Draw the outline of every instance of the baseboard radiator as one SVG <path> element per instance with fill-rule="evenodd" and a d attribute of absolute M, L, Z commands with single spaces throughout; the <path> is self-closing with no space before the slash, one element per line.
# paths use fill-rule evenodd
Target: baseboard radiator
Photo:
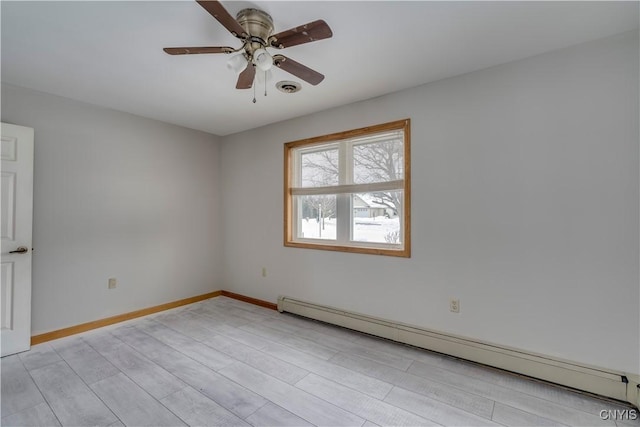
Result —
<path fill-rule="evenodd" d="M 640 379 L 636 376 L 601 368 L 595 367 L 520 350 L 492 344 L 361 314 L 281 296 L 278 300 L 278 311 L 291 313 L 399 342 L 517 373 L 573 388 L 631 403 L 640 408 Z"/>

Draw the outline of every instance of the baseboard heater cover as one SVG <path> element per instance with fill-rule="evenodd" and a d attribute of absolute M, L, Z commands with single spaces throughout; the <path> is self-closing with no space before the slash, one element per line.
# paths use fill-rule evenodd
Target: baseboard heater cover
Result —
<path fill-rule="evenodd" d="M 488 343 L 392 321 L 299 300 L 281 295 L 278 299 L 278 311 L 291 313 L 414 346 L 461 358 L 573 388 L 631 403 L 636 406 L 640 406 L 639 385 L 640 379 L 636 376 L 529 352 Z"/>

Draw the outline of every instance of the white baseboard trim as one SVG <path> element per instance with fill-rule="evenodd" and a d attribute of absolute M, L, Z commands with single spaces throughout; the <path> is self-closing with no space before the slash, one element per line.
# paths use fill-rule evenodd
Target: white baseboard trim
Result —
<path fill-rule="evenodd" d="M 631 403 L 640 408 L 640 377 L 612 370 L 596 367 L 521 350 L 493 344 L 387 320 L 303 301 L 281 295 L 278 299 L 278 311 L 292 313 L 403 343 L 461 358 L 573 388 Z"/>

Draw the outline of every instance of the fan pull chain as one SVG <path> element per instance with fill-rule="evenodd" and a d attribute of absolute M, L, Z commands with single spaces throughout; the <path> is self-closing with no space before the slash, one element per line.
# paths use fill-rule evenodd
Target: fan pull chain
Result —
<path fill-rule="evenodd" d="M 253 95 L 253 100 L 252 102 L 254 103 L 258 102 L 256 100 L 256 91 L 255 86 L 256 88 L 256 82 L 254 82 L 253 87 L 254 97 Z"/>
<path fill-rule="evenodd" d="M 264 81 L 264 88 L 265 90 L 264 95 L 266 98 L 267 94 L 267 72 L 265 69 L 264 74 L 265 74 Z"/>

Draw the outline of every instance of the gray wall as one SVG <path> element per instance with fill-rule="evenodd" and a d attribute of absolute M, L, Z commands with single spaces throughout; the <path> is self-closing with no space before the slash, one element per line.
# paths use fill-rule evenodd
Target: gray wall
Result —
<path fill-rule="evenodd" d="M 41 333 L 223 288 L 269 301 L 285 295 L 572 360 L 638 373 L 640 323 L 639 266 L 638 33 L 600 40 L 223 138 L 20 88 L 2 85 L 2 121 L 35 128 L 33 334 Z M 410 117 L 412 122 L 413 210 L 413 256 L 409 259 L 287 248 L 282 245 L 282 183 L 284 142 Z M 448 298 L 460 298 L 461 313 L 448 312 Z M 118 289 L 107 290 L 107 278 L 118 278 Z"/>
<path fill-rule="evenodd" d="M 220 146 L 218 138 L 212 135 L 9 85 L 2 85 L 2 121 L 35 128 L 33 297 L 32 332 L 36 334 L 209 292 L 220 288 L 221 237 L 219 156 Z M 109 277 L 117 277 L 118 287 L 112 291 L 106 288 Z"/>
<path fill-rule="evenodd" d="M 223 138 L 222 153 L 224 244 L 224 289 L 271 301 L 283 295 L 585 363 L 638 373 L 640 356 L 639 231 L 638 32 L 604 39 L 441 81 L 404 91 Z M 410 117 L 412 121 L 412 259 L 404 259 L 283 247 L 283 142 Z M 449 297 L 460 298 L 461 313 L 455 315 L 448 310 Z M 261 277 L 261 267 L 267 267 L 267 277 Z"/>

